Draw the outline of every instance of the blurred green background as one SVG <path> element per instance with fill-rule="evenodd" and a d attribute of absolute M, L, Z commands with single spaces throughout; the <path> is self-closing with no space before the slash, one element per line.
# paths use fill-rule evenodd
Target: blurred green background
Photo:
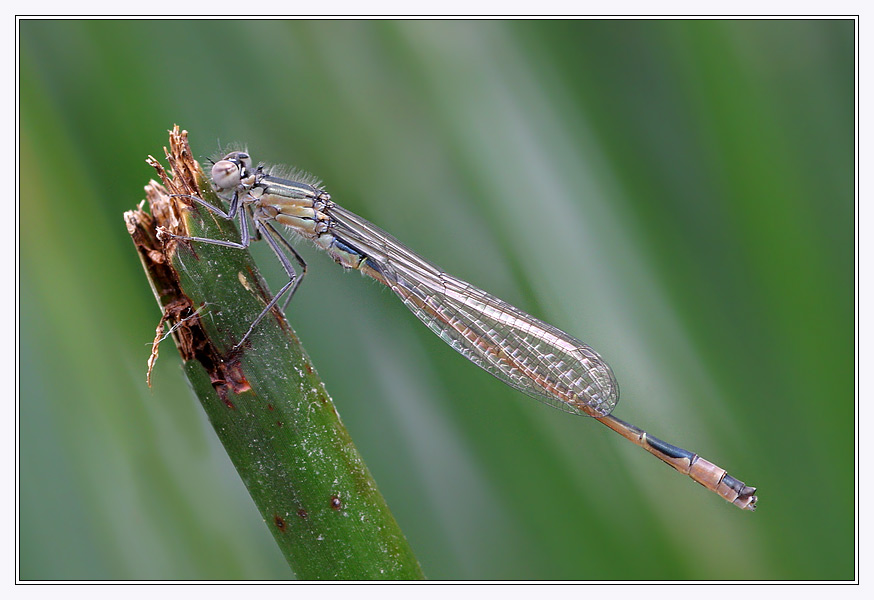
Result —
<path fill-rule="evenodd" d="M 591 420 L 560 413 L 513 391 L 460 357 L 417 321 L 390 292 L 356 274 L 347 274 L 305 243 L 298 244 L 311 269 L 288 314 L 429 578 L 436 579 L 854 579 L 854 23 L 850 21 L 674 21 L 488 22 L 20 21 L 21 232 L 20 575 L 22 579 L 139 579 L 288 578 L 291 574 L 181 375 L 176 351 L 166 342 L 149 390 L 145 384 L 146 361 L 159 314 L 121 217 L 138 203 L 153 172 L 143 161 L 148 153 L 159 157 L 174 122 L 190 131 L 193 150 L 203 159 L 234 140 L 244 142 L 257 160 L 292 164 L 320 175 L 335 200 L 372 221 L 446 269 L 588 342 L 610 362 L 623 388 L 617 415 L 668 441 L 698 452 L 761 491 L 755 514 L 738 510 Z M 257 248 L 274 284 L 282 279 L 274 259 Z"/>

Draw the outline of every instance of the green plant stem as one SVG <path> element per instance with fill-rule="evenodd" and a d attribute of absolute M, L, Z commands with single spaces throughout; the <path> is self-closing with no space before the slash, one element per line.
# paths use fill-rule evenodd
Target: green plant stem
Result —
<path fill-rule="evenodd" d="M 247 251 L 194 242 L 160 242 L 155 235 L 156 227 L 165 227 L 177 234 L 227 240 L 240 240 L 234 224 L 170 194 L 194 194 L 207 187 L 188 147 L 185 133 L 173 130 L 168 158 L 174 176 L 171 180 L 155 162 L 164 186 L 152 181 L 146 189 L 152 215 L 139 210 L 126 213 L 126 221 L 166 321 L 176 327 L 172 334 L 182 357 L 184 371 L 224 446 L 289 564 L 300 579 L 422 579 L 420 566 L 341 421 L 325 389 L 302 346 L 278 309 L 264 318 L 240 352 L 230 352 L 271 296 Z M 214 194 L 204 193 L 205 200 L 220 205 Z"/>

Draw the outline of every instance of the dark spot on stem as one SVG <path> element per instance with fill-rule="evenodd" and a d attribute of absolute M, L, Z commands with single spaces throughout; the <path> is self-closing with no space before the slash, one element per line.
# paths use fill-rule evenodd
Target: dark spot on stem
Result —
<path fill-rule="evenodd" d="M 338 496 L 333 495 L 330 500 L 330 504 L 332 509 L 339 511 L 343 508 L 342 502 Z"/>
<path fill-rule="evenodd" d="M 274 517 L 274 524 L 280 531 L 285 532 L 287 525 L 284 519 L 280 516 L 277 513 Z"/>
<path fill-rule="evenodd" d="M 298 516 L 303 519 L 307 519 L 308 518 L 308 514 L 306 510 L 304 508 L 300 508 L 297 512 Z"/>

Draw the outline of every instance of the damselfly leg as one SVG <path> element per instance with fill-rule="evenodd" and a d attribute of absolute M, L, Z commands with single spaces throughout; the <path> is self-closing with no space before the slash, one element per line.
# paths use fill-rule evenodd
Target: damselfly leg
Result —
<path fill-rule="evenodd" d="M 255 230 L 255 235 L 250 235 L 249 222 L 245 202 L 241 197 L 240 190 L 235 190 L 228 212 L 196 196 L 190 195 L 172 195 L 189 199 L 227 220 L 233 220 L 238 217 L 241 236 L 241 242 L 191 236 L 182 236 L 174 234 L 165 229 L 159 232 L 160 235 L 183 241 L 190 241 L 210 244 L 238 249 L 247 249 L 253 240 L 263 237 L 275 254 L 289 279 L 272 298 L 253 321 L 245 334 L 231 350 L 236 351 L 243 346 L 259 323 L 278 302 L 283 295 L 287 295 L 282 307 L 284 312 L 307 271 L 307 265 L 305 261 L 289 242 L 283 237 L 277 229 L 254 213 L 250 214 Z M 299 275 L 297 272 L 285 252 L 290 254 L 302 269 Z"/>

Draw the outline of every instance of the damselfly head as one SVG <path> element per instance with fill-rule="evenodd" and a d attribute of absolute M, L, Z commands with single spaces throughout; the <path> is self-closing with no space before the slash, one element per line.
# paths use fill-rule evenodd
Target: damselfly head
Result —
<path fill-rule="evenodd" d="M 219 191 L 234 189 L 251 177 L 251 170 L 252 164 L 251 157 L 245 152 L 231 152 L 213 165 L 211 172 L 212 180 L 218 192 Z"/>

